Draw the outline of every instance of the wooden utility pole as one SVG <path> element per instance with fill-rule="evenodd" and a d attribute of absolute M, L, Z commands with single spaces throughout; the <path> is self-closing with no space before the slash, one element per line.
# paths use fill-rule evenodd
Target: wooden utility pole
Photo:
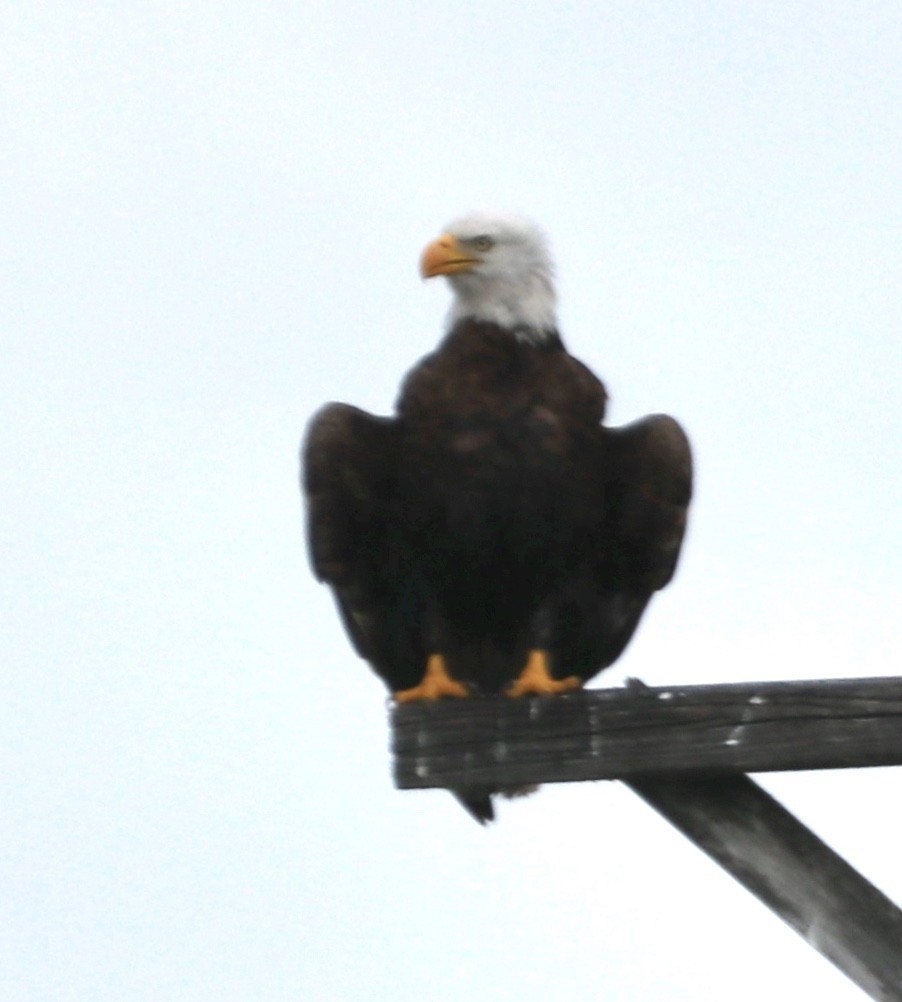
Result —
<path fill-rule="evenodd" d="M 902 678 L 821 681 L 653 688 L 635 682 L 624 689 L 587 690 L 562 697 L 516 700 L 488 697 L 394 706 L 392 713 L 395 783 L 401 788 L 500 788 L 554 782 L 621 779 L 878 1002 L 902 1002 L 902 911 L 743 773 L 902 764 Z"/>

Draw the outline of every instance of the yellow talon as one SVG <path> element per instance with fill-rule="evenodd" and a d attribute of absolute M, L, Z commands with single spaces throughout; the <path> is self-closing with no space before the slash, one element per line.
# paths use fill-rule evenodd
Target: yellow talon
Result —
<path fill-rule="evenodd" d="M 394 698 L 396 702 L 401 703 L 438 699 L 444 697 L 464 698 L 470 695 L 468 687 L 450 677 L 444 657 L 440 654 L 436 653 L 430 655 L 427 661 L 426 671 L 422 680 L 417 686 L 396 692 Z"/>
<path fill-rule="evenodd" d="M 514 698 L 530 695 L 549 695 L 558 694 L 581 688 L 584 681 L 575 675 L 559 680 L 552 678 L 548 665 L 548 656 L 546 651 L 535 649 L 530 651 L 526 665 L 517 679 L 506 691 L 507 696 Z"/>

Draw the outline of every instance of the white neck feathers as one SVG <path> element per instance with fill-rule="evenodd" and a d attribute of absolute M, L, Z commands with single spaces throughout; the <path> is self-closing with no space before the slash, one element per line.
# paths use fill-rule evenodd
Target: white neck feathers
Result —
<path fill-rule="evenodd" d="M 543 340 L 543 333 L 554 331 L 557 325 L 554 289 L 548 272 L 538 268 L 531 272 L 525 281 L 513 282 L 504 274 L 494 276 L 462 274 L 452 276 L 450 280 L 456 294 L 449 315 L 449 326 L 467 318 L 498 325 L 514 331 L 515 335 L 526 340 Z"/>

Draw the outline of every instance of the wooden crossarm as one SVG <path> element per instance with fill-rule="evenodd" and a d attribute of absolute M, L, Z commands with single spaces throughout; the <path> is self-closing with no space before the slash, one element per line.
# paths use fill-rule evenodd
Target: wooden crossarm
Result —
<path fill-rule="evenodd" d="M 878 1002 L 902 1002 L 902 911 L 743 773 L 902 764 L 902 678 L 862 679 L 651 688 L 635 683 L 623 689 L 599 689 L 548 698 L 516 700 L 498 696 L 395 706 L 392 711 L 395 780 L 399 788 L 491 788 L 586 780 L 621 779 Z"/>
<path fill-rule="evenodd" d="M 622 688 L 587 690 L 564 696 L 516 700 L 494 696 L 394 706 L 392 712 L 395 782 L 401 788 L 507 786 L 634 777 L 646 774 L 711 774 L 843 768 L 902 764 L 902 678 L 752 683 L 651 688 L 636 684 Z"/>

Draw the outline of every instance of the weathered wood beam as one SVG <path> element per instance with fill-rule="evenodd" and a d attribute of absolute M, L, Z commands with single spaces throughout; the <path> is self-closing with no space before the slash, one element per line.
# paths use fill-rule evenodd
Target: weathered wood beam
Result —
<path fill-rule="evenodd" d="M 747 776 L 696 777 L 637 777 L 626 784 L 769 907 L 877 1002 L 902 1002 L 902 911 Z"/>
<path fill-rule="evenodd" d="M 625 778 L 650 774 L 706 774 L 823 769 L 902 764 L 902 678 L 878 678 L 651 688 L 640 685 L 584 691 L 560 697 L 514 700 L 499 696 L 393 706 L 392 719 L 395 782 L 401 788 L 514 786 L 538 783 Z"/>
<path fill-rule="evenodd" d="M 635 684 L 624 689 L 593 690 L 551 699 L 513 700 L 497 697 L 397 706 L 392 711 L 395 781 L 400 788 L 517 786 L 536 783 L 620 778 L 878 1002 L 902 1002 L 902 911 L 742 772 L 836 768 L 902 764 L 902 678 L 863 679 L 655 688 Z"/>

